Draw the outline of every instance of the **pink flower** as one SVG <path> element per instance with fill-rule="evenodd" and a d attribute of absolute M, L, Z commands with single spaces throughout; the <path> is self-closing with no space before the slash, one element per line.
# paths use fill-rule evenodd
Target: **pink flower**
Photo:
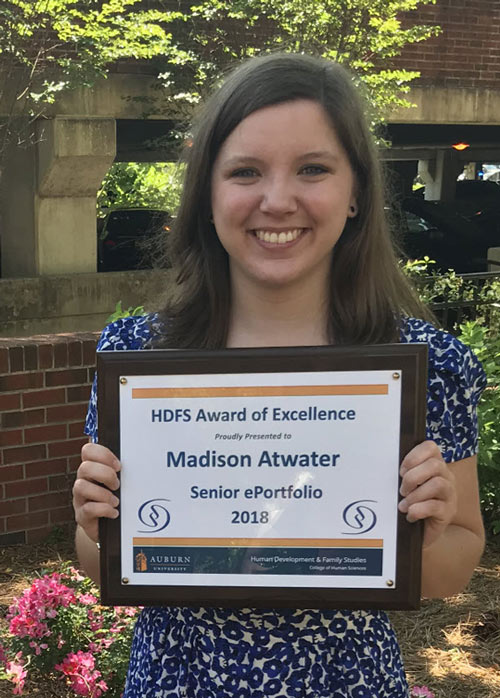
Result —
<path fill-rule="evenodd" d="M 134 617 L 137 613 L 138 609 L 134 607 L 125 607 L 123 612 L 124 612 L 125 615 L 129 617 Z"/>
<path fill-rule="evenodd" d="M 79 601 L 83 604 L 88 605 L 92 605 L 96 603 L 98 599 L 93 595 L 88 593 L 86 594 L 81 594 L 78 598 Z"/>
<path fill-rule="evenodd" d="M 79 695 L 89 698 L 99 698 L 108 688 L 106 683 L 101 679 L 102 673 L 94 669 L 95 665 L 95 660 L 93 655 L 89 652 L 84 652 L 80 650 L 76 653 L 69 653 L 65 658 L 62 663 L 55 666 L 58 671 L 62 672 L 74 692 Z"/>
<path fill-rule="evenodd" d="M 24 669 L 24 665 L 20 662 L 12 661 L 6 664 L 6 671 L 7 677 L 14 685 L 13 693 L 16 694 L 21 695 L 23 690 L 26 676 L 28 672 Z M 19 652 L 16 656 L 16 658 L 19 658 Z"/>
<path fill-rule="evenodd" d="M 84 580 L 86 578 L 80 574 L 79 570 L 73 567 L 69 567 L 70 574 L 70 578 L 75 581 L 79 582 Z"/>
<path fill-rule="evenodd" d="M 426 686 L 414 686 L 411 691 L 410 698 L 435 698 L 435 694 Z"/>
<path fill-rule="evenodd" d="M 46 618 L 54 618 L 61 606 L 66 607 L 75 601 L 75 595 L 74 591 L 60 582 L 61 575 L 55 573 L 35 580 L 9 608 L 7 619 L 11 622 L 9 627 L 11 634 L 21 637 L 31 637 L 37 639 L 50 635 L 51 633 L 46 622 Z"/>

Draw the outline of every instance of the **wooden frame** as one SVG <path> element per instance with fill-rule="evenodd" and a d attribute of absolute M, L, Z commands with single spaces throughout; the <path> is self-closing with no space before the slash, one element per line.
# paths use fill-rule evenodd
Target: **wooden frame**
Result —
<path fill-rule="evenodd" d="M 120 422 L 119 393 L 121 376 L 133 376 L 251 373 L 282 373 L 291 372 L 388 370 L 401 373 L 400 461 L 413 446 L 425 439 L 427 344 L 395 344 L 353 347 L 326 347 L 243 349 L 216 351 L 167 351 L 163 350 L 98 352 L 98 409 L 99 441 L 120 457 Z M 417 609 L 420 601 L 421 551 L 422 524 L 408 524 L 405 516 L 399 513 L 397 527 L 396 583 L 393 588 L 318 588 L 298 587 L 210 586 L 209 582 L 202 586 L 176 586 L 125 584 L 121 577 L 120 520 L 100 519 L 101 557 L 101 596 L 103 604 L 124 605 L 171 605 L 281 608 L 285 607 L 324 608 L 354 608 Z"/>

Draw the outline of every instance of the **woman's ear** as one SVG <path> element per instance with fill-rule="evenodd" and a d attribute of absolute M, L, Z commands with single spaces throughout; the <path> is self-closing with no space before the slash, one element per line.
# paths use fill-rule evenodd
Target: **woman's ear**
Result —
<path fill-rule="evenodd" d="M 352 218 L 356 216 L 358 212 L 358 208 L 357 203 L 353 200 L 350 205 L 349 208 L 348 213 L 348 217 Z"/>

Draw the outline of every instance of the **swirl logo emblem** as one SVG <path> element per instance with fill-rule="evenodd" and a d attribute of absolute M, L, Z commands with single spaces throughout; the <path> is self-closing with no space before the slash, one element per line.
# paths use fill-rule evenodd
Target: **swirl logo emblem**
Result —
<path fill-rule="evenodd" d="M 374 500 L 358 500 L 351 503 L 344 509 L 342 517 L 344 521 L 350 529 L 355 529 L 348 532 L 356 535 L 366 533 L 374 528 L 377 521 L 377 517 L 373 509 L 367 504 L 378 503 Z"/>
<path fill-rule="evenodd" d="M 140 521 L 148 529 L 137 531 L 141 533 L 158 532 L 166 528 L 170 522 L 170 513 L 163 502 L 168 502 L 168 499 L 162 499 L 152 499 L 145 502 L 141 505 L 138 511 L 138 517 Z"/>

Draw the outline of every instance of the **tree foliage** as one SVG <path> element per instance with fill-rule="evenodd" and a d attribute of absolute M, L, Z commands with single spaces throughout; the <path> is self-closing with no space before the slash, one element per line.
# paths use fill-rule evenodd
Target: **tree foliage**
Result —
<path fill-rule="evenodd" d="M 73 87 L 89 86 L 99 77 L 106 75 L 110 64 L 122 58 L 149 59 L 159 55 L 176 60 L 182 59 L 182 52 L 175 46 L 168 26 L 183 17 L 182 13 L 157 9 L 141 10 L 139 0 L 3 0 L 0 6 L 0 107 L 4 118 L 0 126 L 0 156 L 8 141 L 15 137 L 18 142 L 28 141 L 32 135 L 32 123 L 44 114 L 47 105 L 53 102 L 60 93 Z"/>
<path fill-rule="evenodd" d="M 307 52 L 327 57 L 351 66 L 367 88 L 370 99 L 379 115 L 396 105 L 402 104 L 401 93 L 407 91 L 409 82 L 419 74 L 394 68 L 391 62 L 407 44 L 424 40 L 437 32 L 437 28 L 419 25 L 403 28 L 399 18 L 402 12 L 408 12 L 436 0 L 270 0 L 201 0 L 180 0 L 176 10 L 169 9 L 174 3 L 158 0 L 145 9 L 141 0 L 4 0 L 0 5 L 0 75 L 2 111 L 11 115 L 2 128 L 4 142 L 12 129 L 12 116 L 22 115 L 30 122 L 43 115 L 45 106 L 65 90 L 78 86 L 90 86 L 97 77 L 106 75 L 111 64 L 120 59 L 155 59 L 164 85 L 169 85 L 171 98 L 179 104 L 190 105 L 198 100 L 213 81 L 219 78 L 229 64 L 258 53 L 278 50 Z M 26 139 L 29 130 L 22 132 Z"/>
<path fill-rule="evenodd" d="M 174 163 L 131 163 L 115 163 L 108 172 L 98 193 L 97 202 L 99 217 L 103 217 L 112 210 L 123 208 L 148 208 L 165 210 L 172 214 L 176 212 L 178 206 L 182 181 L 183 170 L 181 166 Z"/>
<path fill-rule="evenodd" d="M 279 0 L 236 0 L 228 4 L 225 0 L 206 0 L 192 8 L 192 21 L 196 24 L 195 43 L 199 48 L 202 69 L 198 77 L 202 90 L 210 73 L 217 73 L 217 66 L 213 66 L 213 57 L 237 60 L 258 53 L 277 50 L 303 52 L 326 57 L 349 66 L 365 87 L 376 118 L 386 117 L 388 111 L 396 106 L 410 106 L 401 95 L 409 90 L 409 82 L 419 76 L 417 71 L 401 70 L 391 63 L 401 52 L 406 45 L 422 41 L 438 33 L 440 28 L 416 24 L 404 28 L 400 18 L 402 13 L 414 10 L 423 4 L 434 4 L 436 0 Z"/>

